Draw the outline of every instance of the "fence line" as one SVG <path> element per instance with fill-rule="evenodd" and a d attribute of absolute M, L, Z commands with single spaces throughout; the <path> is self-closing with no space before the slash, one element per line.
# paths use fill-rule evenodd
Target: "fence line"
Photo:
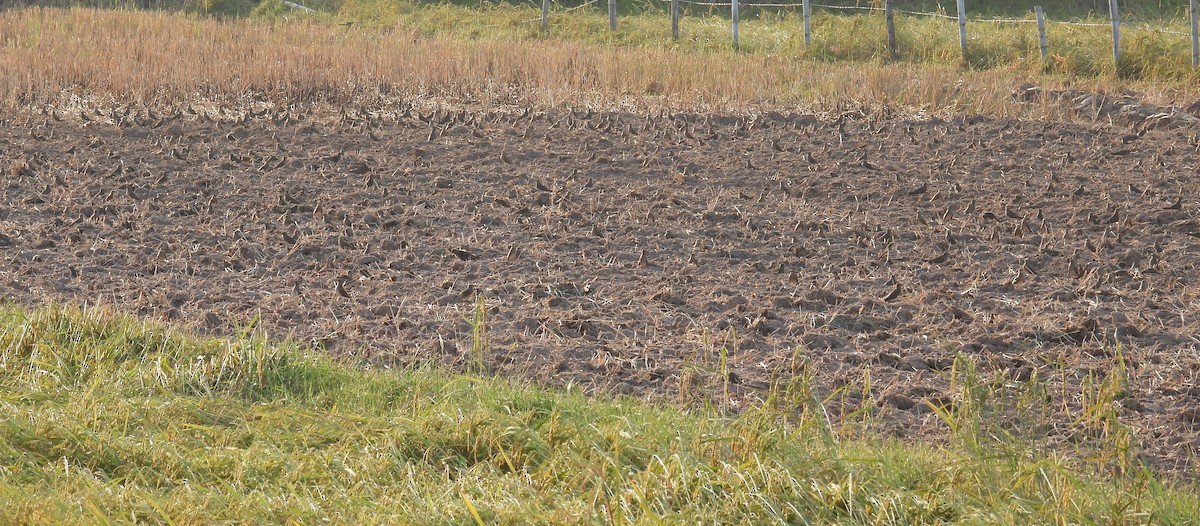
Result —
<path fill-rule="evenodd" d="M 957 0 L 957 10 L 958 12 L 957 21 L 959 28 L 959 37 L 962 55 L 964 62 L 968 57 L 968 51 L 967 22 L 965 6 L 965 0 Z"/>
<path fill-rule="evenodd" d="M 1045 61 L 1048 57 L 1048 40 L 1045 23 L 1043 6 L 1039 5 L 1035 7 L 1035 15 L 1039 36 L 1039 47 L 1041 58 Z"/>
<path fill-rule="evenodd" d="M 803 0 L 802 4 L 803 32 L 804 43 L 807 48 L 811 43 L 811 5 L 810 0 Z"/>
<path fill-rule="evenodd" d="M 972 24 L 977 23 L 1037 24 L 1037 19 L 968 18 L 967 22 Z M 812 3 L 810 7 L 838 10 L 851 10 L 875 12 L 885 12 L 884 8 L 869 6 L 837 6 Z M 894 9 L 894 12 L 910 16 L 937 18 L 958 21 L 957 16 L 940 13 Z M 743 2 L 739 1 L 739 7 L 743 9 L 752 7 L 767 8 L 797 8 L 803 5 L 796 3 L 775 3 Z M 1051 24 L 1084 27 L 1110 27 L 1112 23 L 1104 22 L 1091 22 L 1058 21 L 1046 18 L 1047 23 Z M 731 0 L 719 1 L 677 0 L 679 3 L 707 7 L 731 7 Z M 1189 37 L 1189 33 L 1154 28 L 1146 26 L 1139 29 Z M 562 10 L 566 12 L 578 7 Z"/>
<path fill-rule="evenodd" d="M 1119 62 L 1120 52 L 1120 20 L 1118 8 L 1118 0 L 1109 0 L 1110 18 L 1112 26 L 1112 51 L 1114 63 Z"/>
<path fill-rule="evenodd" d="M 1191 24 L 1192 52 L 1192 66 L 1200 66 L 1200 3 L 1196 0 L 1191 0 L 1189 3 L 1190 20 Z"/>
<path fill-rule="evenodd" d="M 680 13 L 679 0 L 671 0 L 670 9 L 671 27 L 672 37 L 673 41 L 678 41 L 679 37 L 679 31 Z"/>
<path fill-rule="evenodd" d="M 885 7 L 865 6 L 841 6 L 811 3 L 807 0 L 800 3 L 743 2 L 739 0 L 671 0 L 670 19 L 673 40 L 679 39 L 680 4 L 731 9 L 733 46 L 738 48 L 740 12 L 747 8 L 763 8 L 802 9 L 804 20 L 804 40 L 806 46 L 811 44 L 811 8 L 850 11 L 883 12 L 889 24 L 889 50 L 895 55 L 894 29 L 891 25 L 893 12 L 911 16 L 954 20 L 960 24 L 960 38 L 964 59 L 968 57 L 966 30 L 967 24 L 1038 24 L 1041 55 L 1045 59 L 1048 54 L 1046 24 L 1081 27 L 1112 27 L 1113 61 L 1119 61 L 1121 20 L 1118 11 L 1118 0 L 1109 0 L 1110 17 L 1109 23 L 1047 20 L 1041 6 L 1035 6 L 1034 19 L 970 18 L 965 15 L 964 1 L 959 0 L 959 14 L 953 15 L 936 12 L 913 11 L 893 8 L 892 0 L 885 1 Z M 1192 65 L 1200 67 L 1200 9 L 1197 0 L 1189 0 L 1189 12 L 1192 28 L 1190 33 L 1148 26 L 1128 26 L 1135 29 L 1192 38 Z M 525 22 L 541 22 L 543 31 L 548 31 L 549 4 L 552 0 L 542 0 L 542 16 Z M 608 0 L 610 29 L 615 31 L 617 24 L 616 0 Z M 555 11 L 557 13 L 567 13 L 593 5 L 603 0 L 590 0 L 580 5 Z"/>

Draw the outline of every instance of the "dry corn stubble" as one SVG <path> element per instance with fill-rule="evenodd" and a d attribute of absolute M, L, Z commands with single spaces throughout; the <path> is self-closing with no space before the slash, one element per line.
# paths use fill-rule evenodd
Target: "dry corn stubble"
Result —
<path fill-rule="evenodd" d="M 1126 345 L 1132 379 L 1146 383 L 1123 419 L 1161 433 L 1146 438 L 1145 453 L 1166 469 L 1190 470 L 1189 445 L 1196 435 L 1183 390 L 1195 359 L 1183 350 L 1199 322 L 1191 313 L 1197 226 L 1189 217 L 1198 189 L 1182 169 L 1195 161 L 1193 129 L 1156 128 L 1132 137 L 1121 127 L 984 118 L 922 121 L 851 111 L 838 121 L 815 115 L 730 116 L 616 112 L 428 110 L 403 106 L 372 112 L 350 104 L 324 113 L 296 108 L 237 112 L 186 105 L 175 114 L 136 108 L 53 112 L 3 128 L 0 162 L 10 173 L 0 231 L 9 236 L 7 289 L 16 301 L 100 302 L 217 331 L 236 320 L 258 318 L 263 328 L 367 359 L 408 363 L 421 360 L 660 397 L 702 399 L 706 393 L 729 409 L 749 407 L 770 388 L 771 373 L 799 348 L 811 351 L 811 378 L 818 389 L 843 393 L 823 405 L 835 421 L 888 413 L 907 437 L 937 436 L 926 400 L 946 400 L 945 374 L 959 350 L 977 359 L 991 378 L 1052 378 L 1054 416 L 1070 423 L 1084 379 L 1113 368 L 1109 348 Z M 701 359 L 689 359 L 706 327 L 722 335 Z M 1089 435 L 1044 436 L 1056 447 Z M 1061 378 L 1045 363 L 1055 356 L 1064 362 Z"/>
<path fill-rule="evenodd" d="M 891 104 L 915 108 L 934 108 L 1001 114 L 1019 111 L 1007 102 L 1010 85 L 1006 71 L 996 71 L 963 77 L 959 84 L 948 89 L 946 79 L 959 74 L 951 68 L 918 68 L 902 65 L 866 68 L 805 63 L 767 56 L 704 55 L 702 60 L 693 55 L 662 50 L 610 50 L 563 42 L 548 47 L 544 43 L 481 41 L 474 42 L 414 36 L 398 32 L 368 30 L 352 32 L 308 22 L 291 24 L 267 25 L 244 22 L 223 22 L 158 14 L 109 13 L 85 11 L 25 11 L 5 14 L 0 21 L 12 44 L 0 53 L 5 70 L 14 73 L 1 80 L 10 103 L 32 100 L 53 100 L 63 90 L 94 98 L 125 102 L 131 98 L 168 105 L 204 98 L 220 100 L 259 94 L 277 101 L 326 101 L 340 104 L 396 93 L 457 101 L 470 100 L 481 107 L 507 104 L 632 106 L 661 106 L 740 110 L 792 104 L 812 104 L 831 108 Z M 641 152 L 642 160 L 631 159 L 619 150 L 606 153 L 599 162 L 594 152 L 586 162 L 571 157 L 585 173 L 609 162 L 628 167 L 632 162 L 644 168 L 667 164 L 666 155 L 686 157 L 691 148 L 715 148 L 732 137 L 748 132 L 744 123 L 711 125 L 697 122 L 685 124 L 682 136 L 668 130 L 669 123 L 632 113 L 627 114 L 580 117 L 557 114 L 541 118 L 533 134 L 528 123 L 505 122 L 513 133 L 479 125 L 486 117 L 479 117 L 469 127 L 477 128 L 476 139 L 497 139 L 489 134 L 502 133 L 506 144 L 522 144 L 534 150 L 545 147 L 536 141 L 549 143 L 551 120 L 557 125 L 578 119 L 586 123 L 577 132 L 585 141 L 593 135 L 582 128 L 609 133 L 616 131 L 633 145 L 637 140 L 632 130 L 638 125 L 644 134 L 652 121 L 663 127 L 649 133 L 667 135 L 678 142 L 666 152 Z M 795 122 L 770 125 L 760 144 L 808 142 L 807 164 L 816 164 L 811 151 L 820 146 L 825 165 L 821 170 L 834 170 L 831 156 L 842 151 L 840 147 L 869 142 L 877 129 L 905 140 L 916 140 L 916 134 L 939 149 L 949 149 L 951 145 L 937 146 L 956 139 L 947 135 L 954 124 L 943 123 L 904 133 L 878 126 L 873 115 L 860 115 L 868 122 L 856 124 L 850 132 L 838 130 L 835 148 L 830 127 L 815 120 L 809 129 L 795 126 Z M 248 153 L 228 145 L 218 146 L 221 136 L 230 141 L 246 138 L 244 128 L 240 137 L 222 128 L 215 132 L 202 124 L 192 131 L 207 142 L 210 162 L 214 150 L 228 154 L 231 164 L 199 161 L 219 170 L 253 169 L 264 173 L 283 168 L 285 172 L 294 172 L 304 164 L 294 165 L 301 153 L 283 154 L 270 151 L 270 145 L 252 153 L 253 162 L 247 160 Z M 548 340 L 638 333 L 638 314 L 597 317 L 582 311 L 529 325 Z M 722 171 L 767 171 L 779 175 L 799 165 L 800 148 L 778 147 L 755 154 L 755 161 L 727 151 L 720 152 Z M 750 312 L 751 303 L 728 294 L 714 294 L 713 303 L 720 303 L 725 311 L 737 311 L 734 320 L 746 319 L 748 333 L 762 339 L 799 327 L 802 323 L 781 324 L 778 313 Z M 451 129 L 448 122 L 439 124 L 438 133 L 413 119 L 397 119 L 390 123 L 408 135 L 410 124 L 420 129 L 411 136 L 402 135 L 398 142 L 438 143 L 427 147 L 436 155 L 446 153 L 445 145 L 457 141 L 481 143 Z M 1107 337 L 1093 325 L 1080 328 L 1064 325 L 1070 319 L 1060 311 L 1043 314 L 1047 326 L 1034 328 L 1034 338 L 1061 338 L 1060 332 L 1079 333 L 1078 343 L 1102 343 Z M 869 229 L 870 225 L 856 225 L 854 235 L 859 251 L 858 261 L 876 261 L 882 265 L 904 264 L 904 258 L 893 264 L 891 251 L 879 252 L 877 244 L 891 244 L 893 236 Z M 997 141 L 1008 151 L 1023 143 L 1020 139 L 1049 131 L 1030 125 L 1020 135 L 987 123 L 958 122 L 958 130 Z M 877 320 L 846 309 L 830 308 L 828 324 L 835 330 L 864 334 L 876 329 Z M 353 109 L 335 127 L 356 154 L 387 159 L 390 149 L 375 150 L 346 122 Z M 246 240 L 238 240 L 227 253 L 214 255 L 212 261 L 201 262 L 213 271 L 242 272 L 255 268 L 252 260 L 244 268 L 217 265 L 222 258 L 256 260 L 261 258 L 245 256 Z M 356 247 L 353 237 L 330 232 L 328 239 L 302 239 L 302 250 L 320 251 L 315 245 L 329 241 L 325 248 L 334 251 Z M 943 224 L 951 224 L 950 208 L 917 205 L 920 228 L 931 227 L 930 240 L 940 232 L 922 217 L 941 215 Z M 877 170 L 880 159 L 869 161 L 865 158 L 843 158 L 836 163 L 837 173 Z M 165 197 L 156 187 L 162 180 L 138 180 L 142 186 L 128 190 L 128 196 L 135 201 Z M 1028 229 L 994 229 L 989 230 L 997 243 L 1025 245 L 1021 240 L 1032 234 Z M 450 290 L 428 305 L 472 295 L 473 285 L 447 276 Z M 769 196 L 754 195 L 758 189 L 712 197 L 714 207 L 724 202 L 753 201 L 757 207 Z M 704 172 L 672 181 L 688 207 L 699 204 L 686 201 L 685 189 L 707 184 L 709 175 Z M 659 271 L 652 262 L 663 257 L 643 251 L 630 253 L 630 266 L 645 272 Z M 1094 289 L 1114 284 L 1102 281 L 1098 263 L 1083 261 L 1092 273 L 1080 286 L 1082 293 L 1094 293 Z M 817 183 L 789 180 L 785 184 L 795 185 L 800 197 L 813 200 L 841 192 L 836 188 L 826 188 L 822 194 L 807 194 L 817 188 Z M 333 300 L 348 303 L 362 296 L 371 296 L 369 279 L 361 283 L 362 289 L 346 291 L 342 280 Z M 312 221 L 333 226 L 346 217 L 345 212 L 329 211 L 324 207 L 312 210 Z M 729 390 L 751 391 L 721 371 L 722 400 L 730 400 Z M 727 243 L 717 252 L 721 260 L 736 260 L 748 241 L 741 244 Z M 890 282 L 894 288 L 867 291 L 872 296 L 904 300 L 900 283 Z M 528 166 L 526 157 L 506 154 L 495 156 L 506 167 Z M 997 346 L 1006 348 L 1013 345 L 1011 340 L 985 338 L 978 340 L 981 352 Z M 630 380 L 647 385 L 661 380 L 662 373 L 645 366 L 645 375 Z M 271 125 L 257 121 L 248 126 L 264 145 Z M 905 373 L 924 369 L 907 361 L 896 360 L 892 368 Z M 996 150 L 979 139 L 957 145 L 970 150 Z M 972 260 L 970 252 L 928 262 L 935 264 Z M 546 196 L 545 200 L 533 201 L 538 206 L 563 205 L 563 197 Z M 157 273 L 164 267 L 150 261 L 132 272 Z M 982 192 L 990 197 L 1021 193 L 968 188 L 968 192 Z M 1168 451 L 1169 457 L 1179 450 L 1160 436 L 1159 451 Z M 314 321 L 298 313 L 293 321 L 281 317 L 280 328 L 295 320 L 302 324 Z M 1006 283 L 1001 279 L 999 293 L 1012 293 L 1018 279 Z M 1048 183 L 1044 198 L 1061 200 L 1070 198 L 1051 190 Z M 424 175 L 429 161 L 414 160 L 411 167 Z M 803 343 L 817 348 L 823 340 L 810 333 Z M 298 205 L 293 196 L 279 201 L 285 211 Z M 129 143 L 113 145 L 128 152 L 139 151 L 142 146 Z M 518 223 L 498 208 L 492 211 L 509 225 Z M 1104 251 L 1106 237 L 1094 247 L 1088 239 L 1089 253 Z M 715 213 L 705 221 L 732 221 L 732 216 Z M 278 236 L 290 246 L 298 244 L 285 229 Z M 1093 228 L 1089 224 L 1073 216 L 1067 221 L 1081 228 Z M 942 180 L 947 195 L 957 196 L 960 190 Z M 991 210 L 1008 212 L 1003 203 L 988 201 Z M 179 162 L 188 158 L 172 147 L 169 156 Z M 761 222 L 753 229 L 771 231 L 770 225 L 784 222 Z M 126 123 L 125 116 L 118 118 L 102 112 L 95 116 Z M 1132 173 L 1132 157 L 1121 166 L 1121 173 Z M 146 298 L 132 296 L 121 298 L 132 306 Z M 1133 156 L 1144 160 L 1153 158 L 1148 148 Z M 897 194 L 897 199 L 915 199 L 906 184 L 903 195 Z M 73 134 L 70 123 L 60 125 L 59 134 Z M 657 208 L 647 209 L 641 222 L 649 222 Z M 1155 198 L 1179 197 L 1160 188 Z M 1054 132 L 1068 142 L 1077 133 Z M 982 235 L 964 238 L 963 243 L 977 243 Z M 1166 140 L 1183 140 L 1181 134 L 1165 134 Z M 509 195 L 502 186 L 488 195 Z M 444 190 L 452 189 L 434 181 L 429 187 Z M 824 134 L 831 138 L 826 144 L 824 137 L 811 138 L 808 133 Z M 165 159 L 147 159 L 147 163 L 175 163 Z M 562 306 L 547 298 L 541 298 L 553 309 Z M 920 310 L 921 315 L 938 321 L 931 311 Z M 330 184 L 336 177 L 325 172 L 323 181 Z M 169 314 L 170 300 L 157 307 Z M 685 206 L 672 200 L 665 210 Z M 397 322 L 398 331 L 417 332 Z M 1006 212 L 990 219 L 1004 221 L 1000 216 L 1016 219 Z M 103 207 L 100 215 L 108 214 L 106 203 L 91 203 Z M 667 61 L 673 64 L 667 68 L 650 67 Z M 219 105 L 204 111 L 219 113 L 224 109 Z M 964 219 L 969 228 L 984 224 Z M 209 214 L 213 204 L 210 198 L 207 209 L 196 213 Z M 679 332 L 663 336 L 677 342 Z M 381 135 L 391 142 L 387 146 L 394 146 L 395 136 Z M 314 161 L 322 171 L 334 168 Z M 861 301 L 881 310 L 888 306 Z M 296 289 L 296 296 L 316 293 Z M 875 198 L 892 192 L 878 189 Z M 882 295 L 886 290 L 895 290 L 896 296 Z M 378 330 L 392 338 L 390 328 Z M 858 403 L 874 402 L 868 395 Z M 460 160 L 463 167 L 477 161 Z M 338 163 L 330 155 L 323 162 Z M 414 152 L 414 157 L 425 158 L 427 154 Z M 802 301 L 795 298 L 786 298 L 790 304 Z M 347 334 L 327 332 L 342 339 Z M 994 367 L 1001 370 L 1011 364 L 1004 363 Z M 54 249 L 54 245 L 42 246 L 39 250 Z M 183 130 L 194 125 L 189 122 L 181 125 Z M 1119 164 L 1119 160 L 1107 159 L 1103 162 Z M 956 160 L 949 168 L 961 169 Z M 1182 466 L 1188 461 L 1172 458 Z M 49 290 L 54 284 L 39 284 Z M 788 152 L 796 153 L 796 158 L 788 158 Z M 54 243 L 76 243 L 59 239 Z M 706 160 L 690 159 L 699 165 Z M 375 189 L 380 183 L 364 185 Z M 1012 171 L 1012 166 L 995 168 Z M 197 150 L 193 159 L 202 159 Z M 446 344 L 438 348 L 448 353 Z M 395 172 L 379 176 L 394 177 Z M 337 190 L 328 195 L 342 195 Z M 856 206 L 855 215 L 863 210 Z M 722 323 L 714 318 L 707 322 Z M 46 133 L 44 129 L 30 134 Z M 786 182 L 778 180 L 781 189 Z"/>

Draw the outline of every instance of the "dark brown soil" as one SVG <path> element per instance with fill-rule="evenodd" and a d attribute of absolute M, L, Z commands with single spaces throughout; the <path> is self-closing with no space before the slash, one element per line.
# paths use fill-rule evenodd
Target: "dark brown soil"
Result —
<path fill-rule="evenodd" d="M 743 408 L 794 375 L 807 374 L 835 420 L 857 410 L 908 439 L 946 435 L 930 404 L 960 408 L 966 356 L 994 391 L 983 424 L 1059 448 L 1103 440 L 1111 429 L 1086 400 L 1124 362 L 1129 381 L 1111 403 L 1102 403 L 1137 433 L 1137 450 L 1154 466 L 1189 477 L 1200 449 L 1200 355 L 1197 350 L 1200 241 L 1199 128 L 1149 129 L 1117 125 L 964 118 L 947 122 L 881 115 L 762 115 L 758 117 L 468 110 L 410 111 L 404 108 L 238 113 L 209 109 L 175 112 L 64 110 L 36 116 L 10 115 L 1 130 L 0 291 L 19 303 L 65 302 L 107 305 L 215 334 L 237 330 L 256 320 L 271 335 L 318 343 L 333 352 L 385 363 L 437 362 L 463 368 L 472 360 L 471 314 L 479 297 L 486 303 L 489 368 L 542 382 L 671 399 L 702 399 Z M 728 374 L 720 378 L 720 348 L 728 350 Z"/>

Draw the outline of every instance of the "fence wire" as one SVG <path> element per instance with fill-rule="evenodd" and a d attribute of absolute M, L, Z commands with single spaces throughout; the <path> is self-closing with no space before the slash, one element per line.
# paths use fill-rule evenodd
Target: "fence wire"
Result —
<path fill-rule="evenodd" d="M 602 0 L 591 0 L 587 2 L 577 6 L 556 11 L 554 11 L 555 14 L 559 14 L 566 13 L 582 9 L 597 3 Z M 541 22 L 542 20 L 541 16 L 530 19 L 525 21 L 524 23 Z"/>
<path fill-rule="evenodd" d="M 1000 24 L 1037 24 L 1037 19 L 967 18 L 967 24 L 987 23 Z M 886 12 L 885 8 L 870 6 L 840 6 L 811 3 L 809 7 L 845 11 Z M 781 3 L 739 2 L 739 8 L 775 8 L 794 9 L 804 7 L 799 3 Z M 942 13 L 914 11 L 893 8 L 893 12 L 911 16 L 935 18 L 958 21 L 958 16 Z M 1047 18 L 1044 23 L 1057 25 L 1083 27 L 1111 27 L 1111 22 L 1085 22 L 1052 20 Z M 706 7 L 715 7 L 732 8 L 732 1 L 677 0 L 681 4 Z M 1190 33 L 1152 27 L 1147 25 L 1141 27 L 1130 24 L 1127 28 L 1178 36 L 1191 37 Z M 555 9 L 551 14 L 561 14 L 583 9 L 601 2 L 603 0 L 590 0 L 582 4 L 568 8 Z M 541 16 L 524 21 L 524 23 L 542 22 Z M 527 0 L 531 5 L 540 6 L 535 0 Z"/>
<path fill-rule="evenodd" d="M 1037 24 L 1037 19 L 967 18 L 967 23 L 1024 24 Z M 812 3 L 809 7 L 835 10 L 852 11 L 885 12 L 887 9 L 871 6 L 840 6 Z M 957 15 L 950 15 L 943 13 L 915 11 L 894 8 L 893 12 L 911 16 L 935 18 L 958 21 Z M 767 8 L 801 8 L 803 4 L 793 3 L 775 3 L 739 2 L 739 9 L 758 7 Z M 1044 20 L 1048 24 L 1083 27 L 1111 27 L 1111 22 L 1081 22 L 1053 20 L 1048 18 Z M 682 4 L 710 7 L 731 7 L 731 1 L 677 0 Z M 1149 31 L 1155 31 L 1165 34 L 1184 36 L 1192 36 L 1188 33 L 1151 27 L 1128 26 L 1134 29 Z"/>

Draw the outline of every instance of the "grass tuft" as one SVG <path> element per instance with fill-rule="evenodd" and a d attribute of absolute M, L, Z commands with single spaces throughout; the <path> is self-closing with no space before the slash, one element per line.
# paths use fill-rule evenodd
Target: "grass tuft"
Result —
<path fill-rule="evenodd" d="M 1172 487 L 1142 471 L 1094 470 L 1085 465 L 1033 452 L 1012 440 L 953 441 L 945 447 L 907 445 L 834 433 L 815 395 L 803 380 L 779 385 L 776 392 L 791 405 L 763 404 L 732 417 L 713 408 L 685 411 L 628 400 L 598 401 L 503 380 L 427 369 L 382 372 L 336 361 L 289 344 L 273 345 L 251 329 L 232 339 L 203 339 L 103 311 L 52 307 L 30 311 L 7 305 L 0 314 L 0 522 L 8 524 L 98 524 L 128 521 L 179 524 L 293 522 L 429 523 L 438 524 L 603 522 L 641 524 L 685 521 L 877 524 L 984 523 L 1176 524 L 1200 513 L 1200 499 L 1192 486 Z M 947 421 L 980 418 L 967 400 L 984 399 L 986 390 L 963 364 L 962 400 Z M 1105 379 L 1096 388 L 1092 406 L 1104 406 L 1121 381 Z"/>

